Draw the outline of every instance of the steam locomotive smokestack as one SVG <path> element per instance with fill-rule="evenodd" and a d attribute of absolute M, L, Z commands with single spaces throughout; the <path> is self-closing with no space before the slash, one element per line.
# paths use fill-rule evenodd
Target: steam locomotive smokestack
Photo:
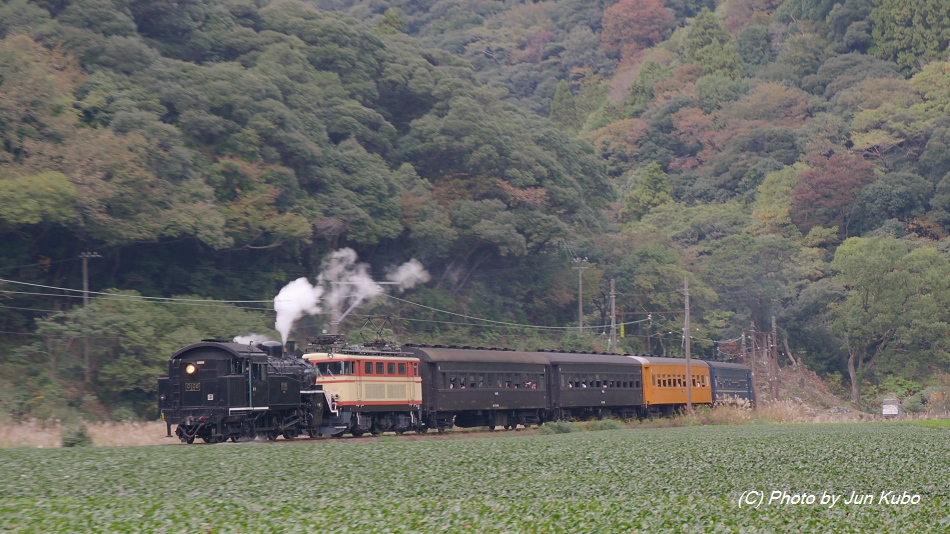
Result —
<path fill-rule="evenodd" d="M 282 347 L 281 342 L 273 341 L 266 341 L 258 345 L 260 349 L 270 356 L 273 357 L 281 357 Z"/>
<path fill-rule="evenodd" d="M 287 341 L 284 347 L 284 356 L 290 358 L 294 357 L 295 347 L 295 341 Z"/>

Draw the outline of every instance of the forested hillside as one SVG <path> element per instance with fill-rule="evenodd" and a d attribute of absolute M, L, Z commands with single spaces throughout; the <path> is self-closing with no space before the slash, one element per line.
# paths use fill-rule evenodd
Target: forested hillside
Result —
<path fill-rule="evenodd" d="M 314 280 L 329 252 L 352 247 L 379 277 L 390 267 L 415 257 L 433 276 L 425 286 L 359 310 L 397 314 L 401 340 L 603 350 L 610 278 L 615 280 L 626 329 L 619 348 L 632 352 L 682 353 L 683 278 L 690 282 L 694 350 L 724 356 L 743 330 L 768 331 L 773 315 L 790 355 L 849 390 L 854 402 L 872 402 L 884 393 L 905 396 L 950 382 L 950 56 L 950 14 L 938 0 L 659 0 L 507 2 L 490 1 L 202 0 L 173 4 L 158 0 L 5 0 L 0 5 L 0 331 L 3 337 L 0 409 L 18 417 L 74 411 L 150 415 L 157 377 L 172 349 L 202 337 L 262 332 L 274 326 L 268 302 L 285 283 L 305 275 Z M 509 325 L 575 326 L 579 257 L 587 257 L 584 284 L 585 335 Z M 89 306 L 56 288 L 82 288 L 82 251 L 101 255 L 89 260 L 89 287 L 117 296 L 95 295 Z M 441 311 L 509 324 L 490 328 L 455 324 L 473 321 Z M 300 336 L 322 328 L 318 317 L 301 325 Z"/>

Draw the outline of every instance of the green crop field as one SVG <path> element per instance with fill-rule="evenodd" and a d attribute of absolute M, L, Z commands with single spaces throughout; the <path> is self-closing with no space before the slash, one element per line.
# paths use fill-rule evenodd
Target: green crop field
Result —
<path fill-rule="evenodd" d="M 370 442 L 316 441 L 179 446 L 0 450 L 0 531 L 25 532 L 484 532 L 943 532 L 949 531 L 950 430 L 909 423 L 872 424 L 760 425 L 620 430 L 527 436 L 507 432 L 490 438 L 411 441 L 392 437 Z"/>

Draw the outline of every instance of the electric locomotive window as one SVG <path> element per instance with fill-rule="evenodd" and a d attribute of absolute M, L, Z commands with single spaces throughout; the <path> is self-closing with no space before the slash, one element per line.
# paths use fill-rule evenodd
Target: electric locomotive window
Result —
<path fill-rule="evenodd" d="M 364 363 L 364 374 L 369 375 L 373 374 L 373 362 L 368 361 Z"/>
<path fill-rule="evenodd" d="M 419 367 L 418 363 L 413 363 L 412 366 L 413 376 L 419 376 Z"/>
<path fill-rule="evenodd" d="M 398 363 L 398 374 L 402 376 L 406 376 L 406 370 L 407 368 L 406 363 Z"/>
<path fill-rule="evenodd" d="M 375 362 L 376 370 L 375 374 L 381 375 L 384 374 L 384 363 L 382 362 Z"/>
<path fill-rule="evenodd" d="M 388 362 L 387 365 L 387 374 L 392 375 L 396 374 L 396 366 L 394 362 Z"/>

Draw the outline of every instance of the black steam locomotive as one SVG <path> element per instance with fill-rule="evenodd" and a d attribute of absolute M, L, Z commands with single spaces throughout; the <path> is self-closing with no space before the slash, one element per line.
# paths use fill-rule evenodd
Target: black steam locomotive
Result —
<path fill-rule="evenodd" d="M 687 388 L 694 404 L 707 404 L 735 398 L 753 401 L 751 369 L 741 364 L 692 360 L 689 373 L 684 359 L 649 356 L 555 352 L 532 352 L 464 347 L 407 346 L 402 350 L 335 346 L 324 339 L 304 352 L 272 342 L 250 345 L 211 340 L 179 349 L 169 362 L 169 376 L 159 379 L 160 409 L 169 429 L 176 423 L 176 434 L 183 442 L 192 443 L 196 437 L 210 443 L 241 439 L 331 435 L 438 430 L 459 427 L 514 428 L 558 420 L 610 416 L 625 418 L 670 414 L 687 403 Z"/>
<path fill-rule="evenodd" d="M 177 424 L 176 434 L 183 442 L 192 443 L 196 437 L 210 443 L 254 438 L 259 435 L 274 440 L 280 435 L 290 440 L 305 432 L 312 436 L 317 435 L 316 430 L 323 422 L 324 408 L 331 403 L 325 393 L 315 386 L 317 370 L 313 364 L 300 358 L 291 344 L 286 350 L 279 342 L 270 341 L 255 345 L 246 345 L 218 340 L 207 340 L 178 350 L 169 361 L 169 376 L 158 379 L 159 409 L 170 430 L 171 424 Z"/>

